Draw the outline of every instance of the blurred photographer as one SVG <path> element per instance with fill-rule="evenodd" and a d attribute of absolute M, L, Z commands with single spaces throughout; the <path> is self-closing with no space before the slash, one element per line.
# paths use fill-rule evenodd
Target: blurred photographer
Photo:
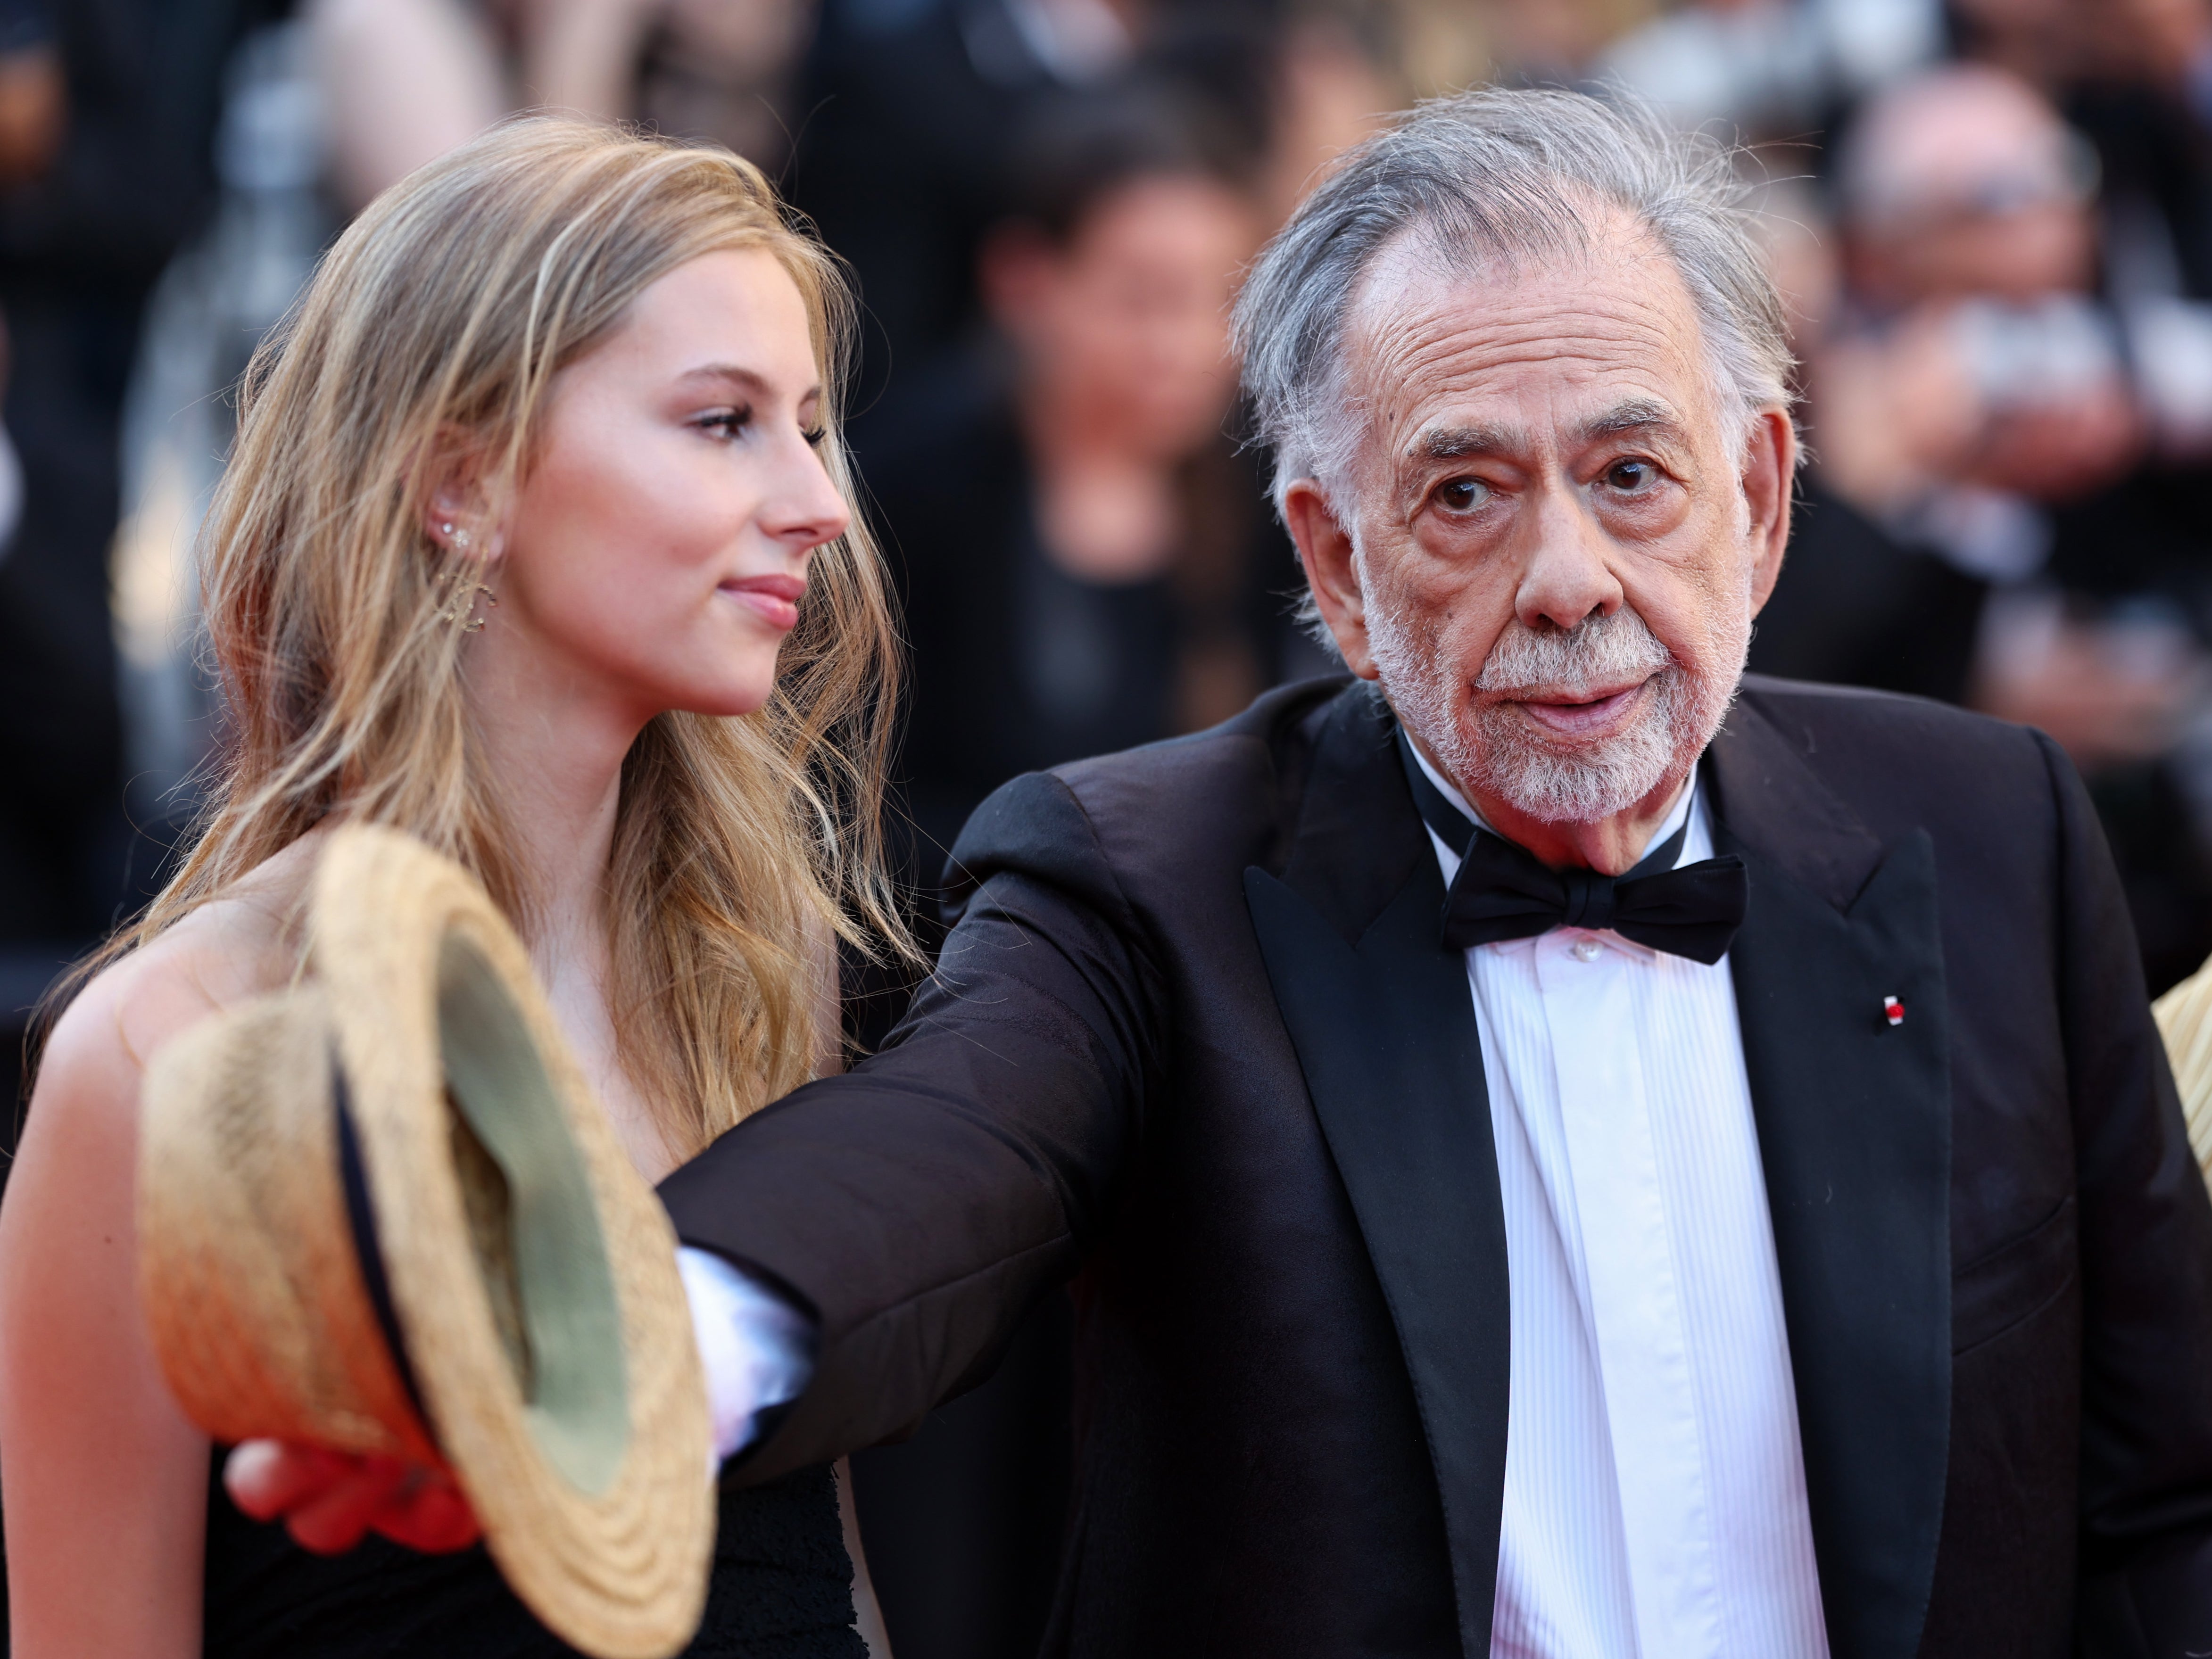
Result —
<path fill-rule="evenodd" d="M 2123 475 L 2141 454 L 2146 435 L 2115 325 L 2090 295 L 2097 271 L 2094 155 L 2033 89 L 1999 70 L 1966 65 L 1930 71 L 1872 100 L 1847 137 L 1838 169 L 1850 315 L 1812 366 L 1825 474 L 1832 486 L 1863 508 L 1933 542 L 1971 571 L 1998 582 L 2024 580 L 2040 568 L 2049 535 L 2038 508 L 2077 497 Z"/>
<path fill-rule="evenodd" d="M 2148 467 L 2191 453 L 2212 429 L 2191 407 L 2189 363 L 2212 351 L 2212 335 L 2187 307 L 2147 310 L 2108 287 L 2097 154 L 2027 82 L 1991 65 L 1959 65 L 1914 76 L 1870 100 L 1845 136 L 1836 168 L 1845 297 L 1834 328 L 1807 356 L 1818 490 L 1910 558 L 1938 562 L 1975 602 L 1950 617 L 1958 688 L 1926 687 L 2051 732 L 2093 781 L 2128 880 L 2154 981 L 2186 971 L 2212 943 L 2212 887 L 2189 803 L 2187 754 L 2212 687 L 2212 672 L 2186 606 L 2146 568 L 2138 517 Z"/>
<path fill-rule="evenodd" d="M 1994 68 L 1946 68 L 1911 78 L 1869 103 L 1845 138 L 1835 172 L 1839 224 L 1828 226 L 1808 193 L 1784 191 L 1768 207 L 1769 257 L 1794 301 L 1796 350 L 1804 362 L 1814 457 L 1786 575 L 1759 629 L 1753 665 L 1764 671 L 1966 701 L 1990 591 L 2034 579 L 2051 550 L 2051 503 L 2076 500 L 2125 473 L 2141 451 L 2144 433 L 2115 328 L 2088 294 L 2097 270 L 2093 158 L 2027 84 Z"/>
<path fill-rule="evenodd" d="M 1608 46 L 1594 64 L 1598 81 L 1623 86 L 1657 105 L 1686 127 L 1715 123 L 1744 137 L 1802 142 L 1804 133 L 1820 129 L 1835 109 L 1935 57 L 1943 40 L 1942 8 L 1934 0 L 1688 0 L 1628 33 Z"/>

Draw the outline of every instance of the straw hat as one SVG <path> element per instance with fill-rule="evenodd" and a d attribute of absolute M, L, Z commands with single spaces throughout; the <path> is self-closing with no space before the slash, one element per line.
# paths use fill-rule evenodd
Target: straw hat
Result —
<path fill-rule="evenodd" d="M 2200 1166 L 2212 1181 L 2212 961 L 2154 1002 L 2153 1012 L 2165 1043 L 2184 1109 L 2191 1144 Z"/>
<path fill-rule="evenodd" d="M 449 1467 L 474 1507 L 491 1554 L 518 1595 L 555 1634 L 602 1659 L 661 1659 L 689 1642 L 702 1607 L 714 1524 L 704 1390 L 668 1220 L 619 1146 L 557 1030 L 521 945 L 479 885 L 459 866 L 393 830 L 348 826 L 331 836 L 311 896 L 311 975 L 299 986 L 209 1019 L 160 1049 L 146 1076 L 138 1197 L 141 1298 L 169 1385 L 193 1419 L 221 1442 L 270 1437 Z"/>

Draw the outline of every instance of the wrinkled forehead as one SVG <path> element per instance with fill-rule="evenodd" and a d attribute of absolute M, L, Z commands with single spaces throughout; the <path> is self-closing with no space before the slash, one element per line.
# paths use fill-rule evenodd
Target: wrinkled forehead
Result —
<path fill-rule="evenodd" d="M 1428 434 L 1444 428 L 1522 435 L 1532 449 L 1557 448 L 1624 406 L 1659 412 L 1691 436 L 1722 437 L 1715 378 L 1692 301 L 1674 259 L 1650 234 L 1620 220 L 1595 224 L 1581 246 L 1557 246 L 1510 259 L 1463 253 L 1412 231 L 1387 244 L 1370 264 L 1350 298 L 1340 381 L 1350 411 L 1359 422 L 1362 462 L 1419 453 Z"/>

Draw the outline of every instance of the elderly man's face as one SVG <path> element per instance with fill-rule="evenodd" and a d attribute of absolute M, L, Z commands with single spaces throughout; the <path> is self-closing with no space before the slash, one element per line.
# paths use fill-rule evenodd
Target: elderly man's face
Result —
<path fill-rule="evenodd" d="M 1541 829 L 1666 811 L 1727 707 L 1743 664 L 1750 623 L 1780 568 L 1795 441 L 1779 411 L 1758 421 L 1740 457 L 1741 416 L 1719 408 L 1690 298 L 1671 260 L 1648 239 L 1625 228 L 1573 260 L 1503 275 L 1448 275 L 1416 251 L 1386 250 L 1358 295 L 1347 340 L 1347 389 L 1367 422 L 1346 501 L 1332 503 L 1318 483 L 1293 486 L 1285 506 L 1323 614 L 1353 672 L 1381 681 L 1407 727 L 1499 829 L 1536 845 Z M 1641 848 L 1633 832 L 1619 844 L 1571 836 L 1547 850 L 1606 867 Z"/>

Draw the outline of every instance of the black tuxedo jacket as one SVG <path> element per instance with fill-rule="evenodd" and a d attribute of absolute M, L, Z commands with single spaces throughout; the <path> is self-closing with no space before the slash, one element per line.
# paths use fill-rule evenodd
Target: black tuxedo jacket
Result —
<path fill-rule="evenodd" d="M 980 808 L 956 850 L 968 895 L 939 971 L 884 1053 L 756 1115 L 666 1182 L 679 1234 L 781 1283 L 819 1322 L 814 1380 L 740 1474 L 761 1479 L 898 1434 L 986 1371 L 1023 1310 L 1073 1274 L 1080 1306 L 1078 1502 L 1050 1650 L 1074 1656 L 1480 1656 L 1487 1653 L 1506 1443 L 1508 1273 L 1486 1085 L 1463 961 L 1438 936 L 1443 889 L 1372 688 L 1333 681 L 1286 688 L 1212 732 L 1015 781 Z M 1826 1614 L 1835 1656 L 2160 1655 L 2212 1648 L 2212 1209 L 2190 1154 L 2110 859 L 2077 779 L 2047 738 L 1934 704 L 1754 678 L 1705 762 L 1723 842 L 1750 867 L 1750 911 L 1730 957 L 1779 1262 Z"/>

